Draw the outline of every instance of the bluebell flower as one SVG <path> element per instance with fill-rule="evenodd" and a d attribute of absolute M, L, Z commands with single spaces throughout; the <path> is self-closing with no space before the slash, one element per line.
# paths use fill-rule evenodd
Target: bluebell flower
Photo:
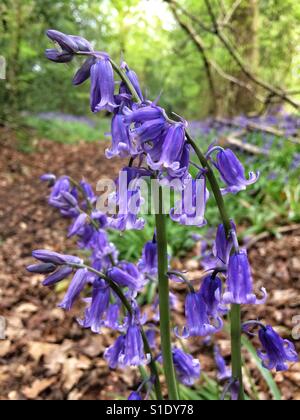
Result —
<path fill-rule="evenodd" d="M 227 284 L 226 291 L 223 297 L 223 302 L 226 304 L 265 304 L 267 297 L 267 293 L 264 287 L 261 289 L 264 296 L 259 300 L 253 292 L 253 281 L 250 264 L 248 258 L 246 250 L 240 250 L 239 252 L 235 252 L 234 254 L 230 256 L 229 260 L 227 278 Z"/>
<path fill-rule="evenodd" d="M 49 201 L 48 199 L 50 205 L 60 210 L 61 214 L 66 217 L 76 217 L 79 215 L 78 202 L 78 193 L 75 187 L 73 187 L 68 176 L 63 176 L 56 181 L 50 194 Z"/>
<path fill-rule="evenodd" d="M 143 399 L 140 392 L 133 392 L 129 395 L 128 400 L 143 400 Z"/>
<path fill-rule="evenodd" d="M 74 303 L 77 299 L 87 283 L 87 276 L 88 272 L 87 269 L 79 269 L 75 274 L 70 284 L 65 296 L 63 300 L 59 305 L 59 307 L 68 311 L 71 309 Z"/>
<path fill-rule="evenodd" d="M 36 250 L 32 252 L 32 256 L 36 259 L 43 262 L 48 263 L 52 263 L 56 265 L 75 264 L 81 264 L 82 260 L 79 258 L 75 256 L 60 254 L 52 251 L 46 250 Z"/>
<path fill-rule="evenodd" d="M 76 44 L 78 49 L 78 51 L 85 52 L 92 52 L 93 50 L 93 48 L 89 41 L 88 41 L 84 38 L 80 36 L 69 35 L 68 37 L 72 39 Z"/>
<path fill-rule="evenodd" d="M 162 142 L 163 139 L 169 126 L 164 117 L 159 118 L 147 121 L 141 124 L 136 124 L 135 128 L 131 130 L 132 136 L 135 142 L 141 147 L 144 152 L 150 151 L 154 146 L 156 141 Z"/>
<path fill-rule="evenodd" d="M 89 216 L 85 213 L 81 213 L 75 220 L 71 227 L 70 227 L 68 235 L 69 238 L 73 236 L 78 234 L 82 229 L 85 225 L 87 221 L 88 217 Z"/>
<path fill-rule="evenodd" d="M 258 351 L 258 355 L 262 361 L 265 368 L 270 370 L 275 369 L 278 371 L 284 371 L 288 369 L 287 362 L 297 362 L 299 359 L 293 343 L 288 340 L 285 340 L 280 337 L 271 326 L 266 326 L 265 328 L 261 328 L 259 332 L 259 338 L 262 345 L 262 349 Z"/>
<path fill-rule="evenodd" d="M 169 169 L 173 171 L 180 169 L 180 166 L 185 143 L 185 127 L 183 123 L 179 123 L 168 126 L 170 127 L 167 130 L 165 138 L 164 138 L 161 156 L 160 156 L 158 161 L 153 161 L 149 155 L 148 159 L 148 163 L 150 167 L 154 170 L 160 170 L 164 168 Z"/>
<path fill-rule="evenodd" d="M 132 319 L 125 335 L 120 336 L 115 343 L 106 350 L 104 357 L 108 362 L 110 367 L 114 369 L 119 366 L 121 367 L 138 366 L 144 365 L 150 362 L 150 355 L 145 355 L 144 350 L 144 345 L 142 336 L 140 328 L 133 319 Z"/>
<path fill-rule="evenodd" d="M 222 298 L 222 281 L 217 275 L 211 274 L 204 278 L 200 289 L 200 293 L 206 305 L 208 315 L 214 318 L 217 318 L 220 312 L 224 311 L 220 306 Z"/>
<path fill-rule="evenodd" d="M 231 370 L 230 368 L 226 366 L 226 363 L 222 355 L 221 354 L 219 346 L 215 345 L 214 348 L 214 357 L 215 361 L 218 371 L 218 379 L 221 381 L 226 380 L 231 378 L 232 374 Z"/>
<path fill-rule="evenodd" d="M 44 285 L 42 286 L 50 287 L 69 277 L 73 271 L 72 267 L 64 266 L 61 268 L 60 268 L 52 274 L 45 279 L 42 284 Z"/>
<path fill-rule="evenodd" d="M 107 232 L 103 230 L 98 230 L 100 231 L 95 232 L 89 244 L 89 248 L 91 248 L 93 253 L 92 254 L 92 259 L 95 261 L 100 260 L 102 261 L 102 265 L 106 267 L 106 269 L 111 266 L 112 262 L 116 264 L 118 261 L 118 252 L 114 244 L 110 242 L 108 236 Z"/>
<path fill-rule="evenodd" d="M 209 198 L 209 193 L 206 187 L 206 178 L 201 176 L 201 179 L 192 179 L 188 180 L 186 185 L 182 192 L 182 198 L 175 204 L 175 208 L 171 209 L 170 216 L 172 220 L 181 224 L 184 225 L 201 227 L 206 225 L 205 215 L 206 205 Z"/>
<path fill-rule="evenodd" d="M 157 247 L 156 236 L 155 234 L 153 240 L 146 243 L 143 250 L 142 257 L 139 262 L 137 266 L 140 271 L 145 274 L 147 274 L 150 276 L 155 276 L 157 275 L 158 267 L 158 252 Z"/>
<path fill-rule="evenodd" d="M 91 331 L 98 334 L 101 332 L 101 328 L 105 325 L 104 315 L 108 309 L 110 301 L 110 289 L 108 285 L 98 278 L 93 284 L 93 289 L 92 298 L 90 306 L 86 309 L 84 319 L 78 321 L 81 326 L 85 328 L 91 328 Z"/>
<path fill-rule="evenodd" d="M 143 103 L 144 99 L 141 89 L 139 81 L 137 74 L 133 70 L 128 67 L 127 63 L 123 62 L 121 65 L 121 68 L 125 70 L 127 76 L 135 90 L 138 96 Z M 131 93 L 127 87 L 126 85 L 126 90 L 130 95 Z"/>
<path fill-rule="evenodd" d="M 233 245 L 232 237 L 227 237 L 224 225 L 222 223 L 218 226 L 216 238 L 213 249 L 214 256 L 220 260 L 225 266 L 227 266 L 232 249 Z M 235 222 L 231 222 L 233 231 L 236 232 L 236 227 L 234 223 Z"/>
<path fill-rule="evenodd" d="M 32 273 L 45 274 L 53 273 L 56 270 L 57 266 L 56 264 L 50 263 L 40 263 L 42 264 L 37 264 L 31 265 L 26 268 L 28 272 Z"/>
<path fill-rule="evenodd" d="M 95 64 L 92 65 L 91 70 L 91 106 L 92 112 L 99 112 L 103 110 L 106 110 L 112 113 L 116 107 L 116 104 L 114 98 L 114 91 L 115 87 L 114 82 L 114 74 L 112 66 L 110 62 L 109 57 L 103 57 L 102 59 L 98 59 Z"/>
<path fill-rule="evenodd" d="M 98 223 L 99 229 L 103 229 L 107 227 L 108 223 L 107 215 L 99 211 L 92 211 L 91 215 L 91 219 L 96 221 Z"/>
<path fill-rule="evenodd" d="M 63 51 L 61 52 L 55 49 L 48 49 L 45 51 L 45 55 L 47 59 L 56 63 L 68 63 L 72 61 L 74 57 L 73 53 L 71 53 L 67 51 Z"/>
<path fill-rule="evenodd" d="M 254 184 L 259 178 L 259 173 L 250 172 L 248 181 L 245 176 L 245 170 L 242 164 L 231 150 L 227 149 L 228 150 L 219 151 L 216 157 L 216 161 L 214 164 L 218 170 L 220 174 L 223 181 L 227 186 L 226 188 L 222 190 L 223 194 L 231 193 L 235 194 L 240 191 L 245 190 L 247 186 Z"/>
<path fill-rule="evenodd" d="M 112 147 L 106 150 L 106 158 L 110 159 L 116 156 L 124 158 L 135 155 L 136 151 L 133 146 L 132 141 L 130 135 L 128 126 L 125 124 L 123 115 L 118 113 L 113 116 L 111 124 Z"/>
<path fill-rule="evenodd" d="M 156 349 L 157 346 L 156 341 L 156 337 L 157 333 L 155 327 L 150 325 L 148 325 L 149 329 L 147 329 L 145 333 L 147 338 L 148 342 L 149 345 L 152 350 Z"/>
<path fill-rule="evenodd" d="M 120 331 L 123 329 L 123 325 L 120 323 L 121 307 L 121 302 L 117 302 L 117 303 L 110 304 L 108 308 L 106 313 L 105 326 L 114 330 Z"/>
<path fill-rule="evenodd" d="M 155 105 L 150 105 L 148 106 L 140 106 L 132 110 L 128 109 L 124 109 L 124 119 L 125 123 L 129 125 L 134 124 L 138 124 L 136 125 L 142 124 L 146 122 L 159 120 L 161 119 L 165 120 L 164 112 L 163 109 Z"/>
<path fill-rule="evenodd" d="M 141 289 L 145 284 L 145 278 L 135 265 L 127 262 L 122 262 L 124 263 L 120 263 L 118 267 L 114 267 L 108 270 L 108 276 L 117 284 L 122 287 L 127 287 L 133 291 L 137 291 Z"/>
<path fill-rule="evenodd" d="M 190 155 L 190 145 L 187 143 L 185 143 L 179 164 L 179 167 L 176 169 L 168 168 L 166 170 L 161 171 L 159 175 L 160 183 L 163 186 L 170 186 L 179 191 L 183 189 L 189 177 Z M 154 161 L 158 159 L 161 154 L 161 149 L 155 157 L 149 153 L 149 157 Z M 180 180 L 180 183 L 175 182 Z"/>
<path fill-rule="evenodd" d="M 94 64 L 95 64 L 96 60 L 94 57 L 91 57 L 86 60 L 76 73 L 74 77 L 72 82 L 74 86 L 78 86 L 82 84 L 91 77 L 91 69 Z"/>
<path fill-rule="evenodd" d="M 200 378 L 201 372 L 201 368 L 199 360 L 194 358 L 190 355 L 175 347 L 172 352 L 174 365 L 176 372 L 178 378 L 181 383 L 187 386 L 191 386 L 195 384 L 196 381 Z"/>
<path fill-rule="evenodd" d="M 204 337 L 215 333 L 221 330 L 223 326 L 223 320 L 219 317 L 214 318 L 215 325 L 211 324 L 210 319 L 208 312 L 208 308 L 200 292 L 189 292 L 186 298 L 185 305 L 186 327 L 184 327 L 182 337 L 187 338 L 193 336 L 199 336 Z M 177 327 L 174 332 L 179 336 L 178 329 Z"/>
<path fill-rule="evenodd" d="M 65 34 L 56 30 L 48 30 L 46 33 L 49 38 L 60 46 L 63 51 L 66 51 L 73 54 L 79 51 L 79 46 L 75 39 L 71 36 Z"/>
<path fill-rule="evenodd" d="M 139 366 L 147 364 L 150 362 L 150 355 L 148 354 L 146 355 L 144 351 L 144 345 L 140 327 L 133 319 L 127 330 L 125 337 L 123 350 L 119 358 L 119 362 L 120 366 L 124 367 L 135 366 Z"/>
<path fill-rule="evenodd" d="M 89 183 L 84 180 L 81 180 L 79 185 L 80 185 L 81 190 L 83 193 L 86 199 L 88 199 L 90 203 L 95 204 L 97 200 L 97 197 L 94 192 L 92 187 Z"/>
<path fill-rule="evenodd" d="M 126 336 L 122 335 L 117 338 L 117 339 L 113 345 L 112 345 L 107 349 L 106 350 L 104 354 L 104 359 L 108 362 L 109 366 L 111 369 L 115 369 L 118 367 L 119 363 L 119 359 L 124 349 L 125 337 Z"/>
<path fill-rule="evenodd" d="M 58 264 L 44 262 L 44 263 L 39 264 L 31 265 L 27 267 L 27 271 L 31 273 L 47 274 L 51 274 L 43 281 L 43 285 L 49 287 L 67 278 L 73 272 L 73 268 L 59 264 L 59 268 L 58 269 Z M 55 260 L 57 261 L 56 258 L 55 256 Z"/>
<path fill-rule="evenodd" d="M 48 183 L 49 187 L 53 187 L 55 184 L 56 180 L 56 176 L 53 174 L 45 173 L 47 174 L 43 174 L 40 178 L 41 181 L 46 182 Z"/>

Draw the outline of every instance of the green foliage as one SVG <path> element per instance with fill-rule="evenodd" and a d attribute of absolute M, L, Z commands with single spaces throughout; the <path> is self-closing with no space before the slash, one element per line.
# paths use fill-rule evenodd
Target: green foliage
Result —
<path fill-rule="evenodd" d="M 163 90 L 163 94 L 161 104 L 169 110 L 175 110 L 190 119 L 203 117 L 210 111 L 212 103 L 204 66 L 201 57 L 192 42 L 176 23 L 168 6 L 163 0 L 65 0 L 60 1 L 44 0 L 2 0 L 0 7 L 0 49 L 8 64 L 7 81 L 0 81 L 0 90 L 1 118 L 12 118 L 11 111 L 26 110 L 31 112 L 56 111 L 77 114 L 87 114 L 88 90 L 86 86 L 71 88 L 71 77 L 80 63 L 76 62 L 66 65 L 55 65 L 44 58 L 44 49 L 52 46 L 43 33 L 47 28 L 52 27 L 67 33 L 79 34 L 91 40 L 98 49 L 107 51 L 118 61 L 123 51 L 128 62 L 139 74 L 143 88 L 147 90 L 149 97 L 154 98 Z M 300 58 L 298 48 L 300 7 L 298 0 L 264 0 L 259 2 L 258 33 L 258 50 L 259 61 L 256 73 L 267 81 L 296 89 L 299 78 L 298 69 Z M 199 31 L 207 47 L 209 56 L 226 70 L 236 74 L 237 70 L 230 56 L 212 34 Z M 210 20 L 204 3 L 197 0 L 186 0 L 179 2 L 203 23 L 210 25 Z M 221 79 L 217 79 L 218 93 L 222 101 L 222 111 L 229 112 L 231 105 L 232 86 Z M 235 44 L 244 39 L 243 30 L 247 32 L 247 28 L 238 19 L 238 14 L 233 19 L 233 30 L 228 30 L 227 34 Z M 215 12 L 221 16 L 220 2 L 213 1 Z M 223 2 L 229 11 L 235 1 L 227 0 Z M 241 55 L 246 54 L 245 49 L 251 46 L 238 45 Z M 244 8 L 248 1 L 243 0 L 240 7 Z M 194 28 L 198 31 L 197 23 L 193 23 Z"/>
<path fill-rule="evenodd" d="M 25 123 L 35 131 L 35 135 L 39 138 L 46 138 L 60 143 L 71 144 L 81 141 L 92 142 L 101 141 L 105 138 L 105 134 L 110 132 L 110 121 L 107 119 L 98 119 L 96 125 L 92 127 L 85 123 L 73 121 L 65 121 L 57 119 L 48 120 L 35 117 L 25 117 Z"/>
<path fill-rule="evenodd" d="M 141 257 L 142 249 L 146 242 L 152 240 L 155 228 L 154 216 L 145 216 L 146 223 L 144 231 L 128 231 L 121 233 L 114 231 L 109 232 L 112 240 L 117 246 L 120 253 L 121 259 L 136 261 Z M 191 229 L 186 229 L 185 227 L 173 222 L 169 219 L 168 224 L 168 230 L 170 239 L 169 244 L 169 254 L 172 256 L 177 256 L 182 257 L 195 246 L 195 242 L 193 239 L 193 233 Z"/>

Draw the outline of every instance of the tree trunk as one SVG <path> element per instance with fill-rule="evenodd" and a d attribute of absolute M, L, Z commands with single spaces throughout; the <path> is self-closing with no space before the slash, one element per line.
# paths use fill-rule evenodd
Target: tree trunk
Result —
<path fill-rule="evenodd" d="M 260 60 L 259 43 L 259 0 L 243 0 L 241 4 L 237 9 L 233 17 L 232 24 L 234 32 L 235 42 L 237 45 L 245 62 L 253 74 L 256 74 L 258 70 Z M 231 100 L 231 107 L 232 113 L 247 113 L 255 110 L 255 101 L 254 97 L 248 94 L 244 89 L 235 86 L 235 90 Z M 245 75 L 238 72 L 236 72 L 236 76 L 241 80 L 247 82 L 249 81 Z"/>

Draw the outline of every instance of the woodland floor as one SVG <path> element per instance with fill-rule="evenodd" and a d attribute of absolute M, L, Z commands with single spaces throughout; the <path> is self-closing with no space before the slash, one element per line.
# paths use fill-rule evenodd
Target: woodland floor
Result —
<path fill-rule="evenodd" d="M 61 297 L 41 286 L 41 275 L 27 275 L 24 267 L 33 262 L 30 256 L 32 249 L 45 248 L 72 252 L 72 243 L 65 238 L 67 222 L 61 219 L 58 213 L 47 206 L 45 186 L 39 180 L 39 176 L 46 172 L 71 175 L 78 178 L 84 175 L 89 181 L 98 180 L 101 176 L 117 174 L 119 162 L 106 160 L 104 156 L 105 143 L 64 145 L 48 141 L 40 141 L 35 153 L 26 154 L 17 150 L 8 134 L 2 131 L 0 146 L 0 315 L 7 319 L 7 340 L 0 341 L 0 400 L 31 399 L 53 400 L 108 399 L 127 396 L 138 383 L 138 374 L 129 370 L 110 372 L 102 356 L 104 349 L 113 342 L 110 333 L 97 336 L 79 327 L 74 319 L 78 312 L 78 308 L 67 315 L 55 306 Z M 249 309 L 245 317 L 254 319 L 258 317 L 273 325 L 278 326 L 286 338 L 290 337 L 293 326 L 292 318 L 300 314 L 299 292 L 300 288 L 300 230 L 279 239 L 271 238 L 256 244 L 250 251 L 257 287 L 266 286 L 270 294 L 268 304 Z M 288 372 L 275 374 L 276 381 L 286 399 L 300 400 L 300 363 L 296 363 Z M 215 377 L 214 365 L 209 346 L 205 346 L 198 340 L 193 340 L 189 346 L 201 360 L 203 371 L 208 372 L 211 377 Z M 261 398 L 269 399 L 270 395 L 254 364 L 250 361 L 250 372 L 259 389 Z M 197 278 L 200 270 L 191 259 L 183 262 L 176 262 L 176 266 L 193 270 L 193 276 Z M 219 338 L 224 355 L 230 357 L 230 349 L 227 337 L 221 333 Z M 182 305 L 173 316 L 177 322 L 182 320 Z M 300 340 L 295 344 L 300 352 Z"/>

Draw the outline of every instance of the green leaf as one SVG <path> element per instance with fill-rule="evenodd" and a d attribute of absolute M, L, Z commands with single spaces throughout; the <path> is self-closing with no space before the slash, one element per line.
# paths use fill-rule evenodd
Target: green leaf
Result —
<path fill-rule="evenodd" d="M 255 348 L 247 337 L 242 337 L 242 343 L 243 345 L 248 351 L 251 355 L 255 361 L 258 369 L 266 382 L 274 398 L 274 399 L 279 401 L 282 400 L 282 396 L 280 391 L 276 384 L 272 375 L 271 372 L 263 367 L 260 359 L 258 356 Z"/>

